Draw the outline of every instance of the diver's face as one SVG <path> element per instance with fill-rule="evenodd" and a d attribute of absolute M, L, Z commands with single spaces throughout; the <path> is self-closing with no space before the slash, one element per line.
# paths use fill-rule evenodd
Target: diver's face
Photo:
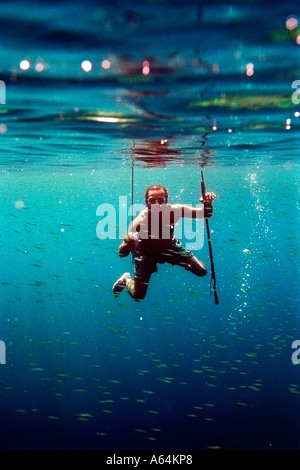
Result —
<path fill-rule="evenodd" d="M 164 190 L 162 189 L 152 189 L 154 190 L 150 190 L 148 194 L 147 203 L 148 208 L 155 204 L 160 205 L 165 204 L 166 202 L 166 195 Z"/>

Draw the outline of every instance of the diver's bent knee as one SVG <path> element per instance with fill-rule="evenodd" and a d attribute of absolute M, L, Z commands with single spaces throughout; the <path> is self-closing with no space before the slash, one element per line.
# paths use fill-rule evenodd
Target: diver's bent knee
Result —
<path fill-rule="evenodd" d="M 190 263 L 183 265 L 185 269 L 190 271 L 194 274 L 200 277 L 202 277 L 206 275 L 207 274 L 207 270 L 205 265 L 199 261 L 191 263 Z"/>
<path fill-rule="evenodd" d="M 203 277 L 207 275 L 207 270 L 205 266 L 204 265 L 200 265 L 193 271 L 197 276 L 202 277 Z"/>
<path fill-rule="evenodd" d="M 129 290 L 129 293 L 134 300 L 136 301 L 140 301 L 144 299 L 146 295 L 148 286 L 148 283 L 141 282 L 135 282 L 134 288 Z"/>
<path fill-rule="evenodd" d="M 132 298 L 137 302 L 144 300 L 144 299 L 146 295 L 146 293 L 141 294 L 141 293 L 137 294 L 132 295 Z"/>

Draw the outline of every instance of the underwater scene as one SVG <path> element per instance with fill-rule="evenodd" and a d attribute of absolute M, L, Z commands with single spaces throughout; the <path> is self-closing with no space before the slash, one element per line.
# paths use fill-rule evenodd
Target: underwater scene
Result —
<path fill-rule="evenodd" d="M 0 2 L 0 182 L 1 186 L 0 237 L 0 449 L 5 450 L 224 450 L 296 450 L 300 448 L 299 402 L 300 398 L 299 219 L 300 55 L 300 2 L 241 1 L 137 0 L 46 2 L 13 0 Z M 111 289 L 122 273 L 135 271 L 131 254 L 122 259 L 117 252 L 133 217 L 144 207 L 144 191 L 152 183 L 168 187 L 170 203 L 200 206 L 202 176 L 207 190 L 216 193 L 210 220 L 177 225 L 175 233 L 207 267 L 207 276 L 199 277 L 179 266 L 163 263 L 152 276 L 145 299 L 136 302 L 125 290 L 116 298 Z"/>

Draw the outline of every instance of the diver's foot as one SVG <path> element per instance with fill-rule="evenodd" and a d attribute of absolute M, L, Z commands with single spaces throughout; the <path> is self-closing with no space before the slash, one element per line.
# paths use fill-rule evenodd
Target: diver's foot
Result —
<path fill-rule="evenodd" d="M 126 280 L 131 278 L 130 275 L 130 273 L 126 272 L 114 283 L 112 290 L 115 297 L 118 297 L 122 291 L 123 291 L 126 286 Z"/>

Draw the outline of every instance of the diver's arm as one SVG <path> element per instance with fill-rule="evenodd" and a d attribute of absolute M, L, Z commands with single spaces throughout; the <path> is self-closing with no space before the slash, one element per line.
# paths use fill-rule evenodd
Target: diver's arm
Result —
<path fill-rule="evenodd" d="M 202 202 L 204 206 L 204 218 L 209 218 L 212 216 L 213 212 L 213 208 L 212 204 L 213 200 L 217 198 L 217 195 L 213 192 L 206 192 L 204 198 L 200 197 L 200 202 Z"/>
<path fill-rule="evenodd" d="M 144 210 L 131 222 L 128 229 L 128 233 L 122 242 L 119 247 L 119 255 L 120 257 L 124 257 L 128 256 L 130 252 L 132 252 L 134 247 L 136 235 L 140 231 L 140 227 L 143 222 L 145 218 L 146 212 L 146 210 Z"/>

